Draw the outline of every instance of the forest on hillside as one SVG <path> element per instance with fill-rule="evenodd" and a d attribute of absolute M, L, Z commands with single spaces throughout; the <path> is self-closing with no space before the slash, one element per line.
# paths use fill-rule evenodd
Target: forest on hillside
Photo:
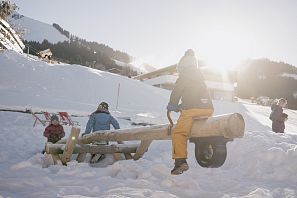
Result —
<path fill-rule="evenodd" d="M 237 79 L 238 83 L 237 92 L 238 96 L 242 98 L 247 98 L 263 96 L 267 96 L 271 98 L 286 98 L 288 101 L 288 107 L 292 109 L 297 109 L 297 68 L 289 64 L 281 62 L 275 62 L 268 59 L 259 59 L 257 60 L 247 60 L 242 64 L 238 73 Z"/>
<path fill-rule="evenodd" d="M 29 53 L 36 55 L 37 52 L 47 49 L 51 50 L 53 54 L 53 59 L 63 62 L 71 64 L 77 64 L 97 69 L 108 71 L 119 74 L 129 76 L 133 76 L 138 74 L 132 67 L 126 67 L 120 66 L 113 60 L 116 60 L 128 64 L 131 62 L 131 56 L 124 52 L 118 51 L 120 50 L 115 50 L 107 45 L 89 41 L 82 39 L 77 36 L 73 35 L 68 31 L 63 29 L 60 25 L 54 23 L 53 27 L 57 29 L 61 34 L 65 35 L 68 39 L 63 42 L 51 43 L 45 39 L 42 43 L 35 41 L 24 41 L 25 45 L 30 47 Z"/>

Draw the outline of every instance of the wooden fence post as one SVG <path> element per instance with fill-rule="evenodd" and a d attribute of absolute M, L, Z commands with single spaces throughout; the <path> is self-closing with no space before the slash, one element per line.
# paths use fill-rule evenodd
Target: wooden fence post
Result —
<path fill-rule="evenodd" d="M 141 143 L 137 149 L 136 152 L 133 157 L 134 160 L 137 160 L 142 157 L 142 156 L 148 149 L 148 148 L 150 145 L 152 141 L 153 140 L 142 140 Z"/>
<path fill-rule="evenodd" d="M 73 152 L 75 146 L 80 132 L 80 128 L 76 127 L 72 127 L 70 135 L 67 140 L 65 148 L 63 153 L 61 157 L 61 158 L 63 165 L 66 165 L 68 161 L 69 162 Z"/>

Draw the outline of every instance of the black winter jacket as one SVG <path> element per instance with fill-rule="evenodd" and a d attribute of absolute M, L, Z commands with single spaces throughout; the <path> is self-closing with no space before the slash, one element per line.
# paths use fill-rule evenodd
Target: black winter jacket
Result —
<path fill-rule="evenodd" d="M 201 109 L 213 109 L 213 105 L 203 77 L 201 72 L 200 70 L 195 68 L 191 68 L 184 71 L 180 74 L 175 84 L 175 86 L 171 94 L 170 99 L 169 105 L 178 106 L 180 99 L 182 103 L 180 108 L 184 110 L 196 108 Z"/>
<path fill-rule="evenodd" d="M 286 118 L 288 118 L 288 115 L 284 113 L 282 107 L 278 105 L 272 105 L 271 108 L 272 111 L 269 118 L 272 120 L 272 131 L 279 133 L 284 133 L 285 126 L 284 121 L 285 123 Z"/>

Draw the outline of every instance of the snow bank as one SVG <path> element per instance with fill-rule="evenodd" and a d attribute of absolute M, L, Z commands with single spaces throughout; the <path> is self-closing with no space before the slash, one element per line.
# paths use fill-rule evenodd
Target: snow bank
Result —
<path fill-rule="evenodd" d="M 238 112 L 244 116 L 248 129 L 245 133 L 245 137 L 228 143 L 228 154 L 226 162 L 222 167 L 215 169 L 200 168 L 194 157 L 194 144 L 189 144 L 189 161 L 190 170 L 180 176 L 171 176 L 170 171 L 173 164 L 171 157 L 171 141 L 154 141 L 148 151 L 143 158 L 137 161 L 119 161 L 114 163 L 110 156 L 101 163 L 92 167 L 85 163 L 70 162 L 67 167 L 59 166 L 51 166 L 47 168 L 42 168 L 44 157 L 40 152 L 46 139 L 42 136 L 43 127 L 39 125 L 32 129 L 33 118 L 28 114 L 0 112 L 0 124 L 1 128 L 0 147 L 1 164 L 0 169 L 0 191 L 2 196 L 21 197 L 142 197 L 253 197 L 297 197 L 297 191 L 297 144 L 297 136 L 292 134 L 277 135 L 264 127 L 254 118 L 249 116 L 247 107 L 239 103 L 231 103 L 215 101 L 215 106 L 219 113 Z M 83 131 L 87 121 L 87 117 L 74 118 L 81 123 Z M 130 121 L 119 119 L 121 126 L 128 127 Z M 66 128 L 66 134 L 70 134 L 70 128 Z"/>

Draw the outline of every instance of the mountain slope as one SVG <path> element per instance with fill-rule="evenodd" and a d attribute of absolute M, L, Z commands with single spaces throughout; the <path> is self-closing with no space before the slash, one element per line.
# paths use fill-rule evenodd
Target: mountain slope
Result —
<path fill-rule="evenodd" d="M 6 106 L 24 108 L 34 107 L 37 109 L 58 109 L 73 112 L 90 112 L 95 110 L 100 101 L 105 101 L 109 103 L 112 110 L 116 110 L 118 102 L 118 110 L 122 110 L 128 112 L 132 109 L 139 112 L 144 111 L 164 111 L 169 98 L 169 92 L 129 78 L 77 65 L 51 65 L 39 60 L 30 60 L 25 55 L 21 55 L 11 52 L 6 52 L 0 55 L 0 61 L 1 65 L 0 70 L 0 106 Z"/>
<path fill-rule="evenodd" d="M 62 42 L 68 40 L 68 38 L 60 33 L 58 30 L 51 25 L 38 21 L 22 15 L 16 14 L 13 15 L 13 16 L 9 18 L 10 23 L 15 25 L 16 27 L 24 30 L 25 32 L 23 39 L 29 41 L 34 41 L 41 42 L 45 39 L 52 43 Z"/>

